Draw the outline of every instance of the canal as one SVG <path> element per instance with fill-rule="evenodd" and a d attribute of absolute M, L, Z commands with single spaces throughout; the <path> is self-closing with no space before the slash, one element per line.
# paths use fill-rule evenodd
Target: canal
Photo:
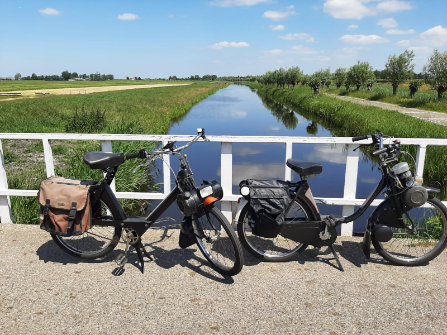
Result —
<path fill-rule="evenodd" d="M 282 105 L 258 96 L 257 92 L 246 86 L 238 85 L 230 85 L 198 103 L 183 117 L 172 124 L 168 134 L 194 135 L 198 127 L 205 128 L 207 135 L 270 136 L 310 136 L 327 137 L 333 136 L 330 129 L 324 127 L 313 120 L 300 115 L 299 111 L 292 111 Z M 233 194 L 239 194 L 238 182 L 245 179 L 284 179 L 284 169 L 285 145 L 272 143 L 233 143 Z M 346 150 L 345 145 L 315 144 L 293 144 L 293 158 L 308 162 L 315 162 L 323 164 L 323 172 L 308 181 L 315 197 L 342 198 L 345 174 Z M 184 151 L 187 155 L 197 184 L 203 180 L 220 179 L 220 143 L 206 143 L 196 143 Z M 370 160 L 360 158 L 356 198 L 366 198 L 381 178 L 380 173 Z M 364 231 L 367 219 L 374 208 L 370 208 L 363 216 L 354 222 L 354 231 Z M 341 215 L 341 206 L 320 205 L 319 209 L 322 214 L 330 214 Z M 165 213 L 180 223 L 182 215 L 175 204 Z M 174 171 L 178 172 L 179 164 L 176 156 L 171 156 L 171 165 Z M 299 176 L 292 171 L 292 181 L 299 181 Z M 162 163 L 158 160 L 157 167 L 162 170 Z M 156 182 L 163 182 L 162 173 Z M 159 201 L 154 201 L 151 207 L 152 209 Z M 175 180 L 171 174 L 171 183 Z"/>

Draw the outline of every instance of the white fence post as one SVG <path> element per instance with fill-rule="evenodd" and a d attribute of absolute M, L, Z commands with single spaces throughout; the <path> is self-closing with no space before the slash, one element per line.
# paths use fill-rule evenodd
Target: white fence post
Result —
<path fill-rule="evenodd" d="M 286 142 L 286 146 L 285 161 L 285 180 L 287 181 L 291 181 L 292 179 L 292 171 L 286 164 L 288 159 L 291 158 L 292 158 L 292 142 Z"/>
<path fill-rule="evenodd" d="M 417 147 L 416 166 L 416 175 L 420 177 L 422 177 L 424 168 L 426 151 L 426 147 L 425 145 L 421 145 Z"/>
<path fill-rule="evenodd" d="M 343 199 L 356 199 L 356 193 L 358 170 L 359 158 L 358 151 L 353 150 L 359 145 L 352 144 L 348 144 L 348 150 L 347 154 L 345 174 L 344 190 Z M 353 232 L 353 222 L 349 222 L 341 225 L 341 236 L 352 236 Z M 355 210 L 355 206 L 347 205 L 342 206 L 342 215 L 345 217 L 353 214 Z"/>
<path fill-rule="evenodd" d="M 0 196 L 0 223 L 12 223 L 12 217 L 11 206 L 9 196 Z M 0 141 L 0 190 L 7 190 L 8 186 L 4 158 L 1 139 Z"/>
<path fill-rule="evenodd" d="M 112 141 L 110 140 L 104 140 L 102 141 L 101 142 L 101 150 L 104 152 L 111 153 L 113 152 L 112 145 Z M 115 181 L 115 179 L 114 178 L 110 186 L 113 192 L 116 192 Z M 105 177 L 105 174 L 104 175 Z"/>
<path fill-rule="evenodd" d="M 232 194 L 232 142 L 221 142 L 221 184 L 223 189 L 224 195 Z M 221 201 L 221 210 L 224 215 L 230 223 L 232 220 L 232 212 L 231 201 Z"/>
<path fill-rule="evenodd" d="M 48 178 L 55 175 L 54 168 L 54 163 L 51 145 L 50 146 L 50 142 L 47 138 L 43 138 L 45 139 L 42 139 L 43 145 L 45 162 L 47 178 Z"/>
<path fill-rule="evenodd" d="M 163 176 L 164 188 L 164 192 L 165 196 L 167 196 L 171 190 L 170 179 L 170 155 L 163 155 Z M 162 145 L 164 146 L 169 142 L 166 140 L 164 141 L 162 141 Z"/>

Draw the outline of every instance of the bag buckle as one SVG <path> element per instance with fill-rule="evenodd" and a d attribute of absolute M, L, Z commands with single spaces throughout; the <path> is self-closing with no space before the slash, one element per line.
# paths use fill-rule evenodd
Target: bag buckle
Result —
<path fill-rule="evenodd" d="M 68 216 L 69 220 L 67 226 L 67 231 L 70 230 L 75 220 L 76 214 L 76 207 L 77 203 L 76 202 L 72 202 L 72 207 L 70 209 Z"/>

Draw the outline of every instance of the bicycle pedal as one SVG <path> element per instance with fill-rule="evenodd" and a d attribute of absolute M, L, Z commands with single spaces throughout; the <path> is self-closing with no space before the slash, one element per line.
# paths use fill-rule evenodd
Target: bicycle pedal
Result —
<path fill-rule="evenodd" d="M 122 267 L 126 264 L 128 260 L 125 254 L 123 254 L 125 253 L 118 255 L 115 261 L 118 266 Z"/>

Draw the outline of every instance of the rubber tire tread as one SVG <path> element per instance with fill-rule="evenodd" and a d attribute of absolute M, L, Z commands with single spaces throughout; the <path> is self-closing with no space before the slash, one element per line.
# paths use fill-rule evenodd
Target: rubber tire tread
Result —
<path fill-rule="evenodd" d="M 437 248 L 434 252 L 431 252 L 423 257 L 414 260 L 404 261 L 396 258 L 385 251 L 380 244 L 380 242 L 372 235 L 371 237 L 372 243 L 376 251 L 386 260 L 396 265 L 411 266 L 416 266 L 426 264 L 435 258 L 446 248 L 447 244 L 447 239 L 445 234 L 444 236 L 444 240 Z M 435 204 L 444 214 L 447 220 L 447 207 L 439 200 L 435 198 L 429 198 L 426 202 L 431 202 Z M 447 226 L 447 221 L 443 223 Z"/>
<path fill-rule="evenodd" d="M 242 269 L 244 263 L 243 258 L 242 247 L 233 228 L 225 217 L 220 210 L 211 204 L 206 207 L 206 209 L 210 215 L 214 215 L 220 222 L 225 231 L 230 239 L 235 252 L 235 256 L 236 260 L 233 268 L 229 270 L 225 270 L 214 264 L 212 260 L 209 259 L 207 255 L 202 248 L 198 241 L 200 237 L 196 237 L 196 243 L 199 249 L 210 264 L 212 268 L 222 275 L 229 276 L 234 276 L 238 274 Z"/>
<path fill-rule="evenodd" d="M 244 231 L 244 221 L 246 214 L 248 210 L 249 203 L 248 202 L 241 211 L 237 225 L 237 229 L 240 242 L 249 253 L 258 259 L 264 262 L 285 262 L 290 260 L 295 257 L 297 253 L 303 252 L 307 247 L 309 245 L 303 244 L 293 252 L 287 255 L 283 256 L 270 257 L 266 255 L 260 254 L 250 246 L 248 242 L 245 237 Z M 310 220 L 316 220 L 310 210 L 308 210 L 305 202 L 299 196 L 295 202 L 299 204 L 302 208 L 305 213 Z"/>

